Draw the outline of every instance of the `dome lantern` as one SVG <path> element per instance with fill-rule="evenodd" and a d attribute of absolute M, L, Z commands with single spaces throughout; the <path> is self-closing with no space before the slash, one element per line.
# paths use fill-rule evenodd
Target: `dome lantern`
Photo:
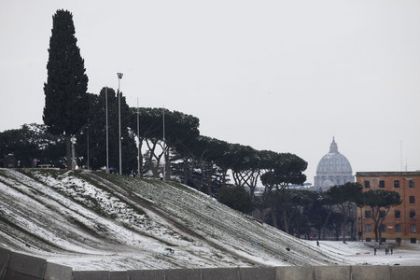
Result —
<path fill-rule="evenodd" d="M 329 152 L 332 153 L 338 153 L 338 147 L 335 141 L 335 140 L 334 136 L 332 142 L 330 145 L 330 147 Z"/>

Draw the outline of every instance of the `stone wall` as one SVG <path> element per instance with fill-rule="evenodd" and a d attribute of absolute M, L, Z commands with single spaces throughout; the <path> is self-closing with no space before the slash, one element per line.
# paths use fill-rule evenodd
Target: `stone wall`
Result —
<path fill-rule="evenodd" d="M 419 279 L 420 275 L 420 266 L 312 266 L 256 267 L 217 268 L 195 269 L 143 270 L 121 271 L 74 271 L 69 267 L 48 262 L 44 259 L 10 251 L 0 248 L 0 280 L 287 280 L 291 279 L 296 280 L 410 280 Z"/>

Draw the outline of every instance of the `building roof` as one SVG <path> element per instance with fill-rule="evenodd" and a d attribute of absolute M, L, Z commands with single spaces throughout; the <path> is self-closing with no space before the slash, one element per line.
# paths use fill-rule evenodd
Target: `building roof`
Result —
<path fill-rule="evenodd" d="M 368 172 L 356 172 L 356 177 L 376 177 L 395 176 L 420 176 L 420 171 L 405 171 L 401 172 L 397 171 L 372 171 Z"/>

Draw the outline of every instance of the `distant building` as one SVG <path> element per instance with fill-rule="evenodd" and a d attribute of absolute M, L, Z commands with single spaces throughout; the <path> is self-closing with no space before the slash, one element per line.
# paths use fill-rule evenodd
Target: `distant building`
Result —
<path fill-rule="evenodd" d="M 354 182 L 354 177 L 352 174 L 352 168 L 349 161 L 345 156 L 338 152 L 338 147 L 336 143 L 334 138 L 333 138 L 329 151 L 327 154 L 323 156 L 318 164 L 316 172 L 316 176 L 314 178 L 314 186 L 315 190 L 326 191 L 331 187 L 335 185 L 342 185 L 348 182 Z"/>
<path fill-rule="evenodd" d="M 309 190 L 313 191 L 314 189 L 311 183 L 304 183 L 302 184 L 292 184 L 288 186 L 288 189 L 301 190 Z"/>
<path fill-rule="evenodd" d="M 418 243 L 420 238 L 420 218 L 416 218 L 418 213 L 420 216 L 420 171 L 412 172 L 356 172 L 357 182 L 362 185 L 364 191 L 375 189 L 381 189 L 389 191 L 395 191 L 399 193 L 402 200 L 402 204 L 391 208 L 383 223 L 382 230 L 382 241 L 391 240 L 399 243 L 403 242 Z M 370 218 L 372 213 L 368 207 L 366 207 L 358 210 L 358 229 L 362 239 L 367 241 L 374 240 L 375 236 L 373 229 L 373 220 Z"/>

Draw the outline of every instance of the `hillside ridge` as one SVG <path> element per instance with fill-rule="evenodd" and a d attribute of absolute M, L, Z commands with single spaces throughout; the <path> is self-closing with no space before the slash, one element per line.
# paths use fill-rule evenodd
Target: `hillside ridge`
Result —
<path fill-rule="evenodd" d="M 79 270 L 109 269 L 113 270 L 211 267 L 254 266 L 309 265 L 325 265 L 345 262 L 334 254 L 325 251 L 241 213 L 231 209 L 212 198 L 196 190 L 176 182 L 167 182 L 159 180 L 124 177 L 89 171 L 66 171 L 51 169 L 0 169 L 0 246 L 13 250 L 44 257 L 50 261 L 69 266 Z"/>

